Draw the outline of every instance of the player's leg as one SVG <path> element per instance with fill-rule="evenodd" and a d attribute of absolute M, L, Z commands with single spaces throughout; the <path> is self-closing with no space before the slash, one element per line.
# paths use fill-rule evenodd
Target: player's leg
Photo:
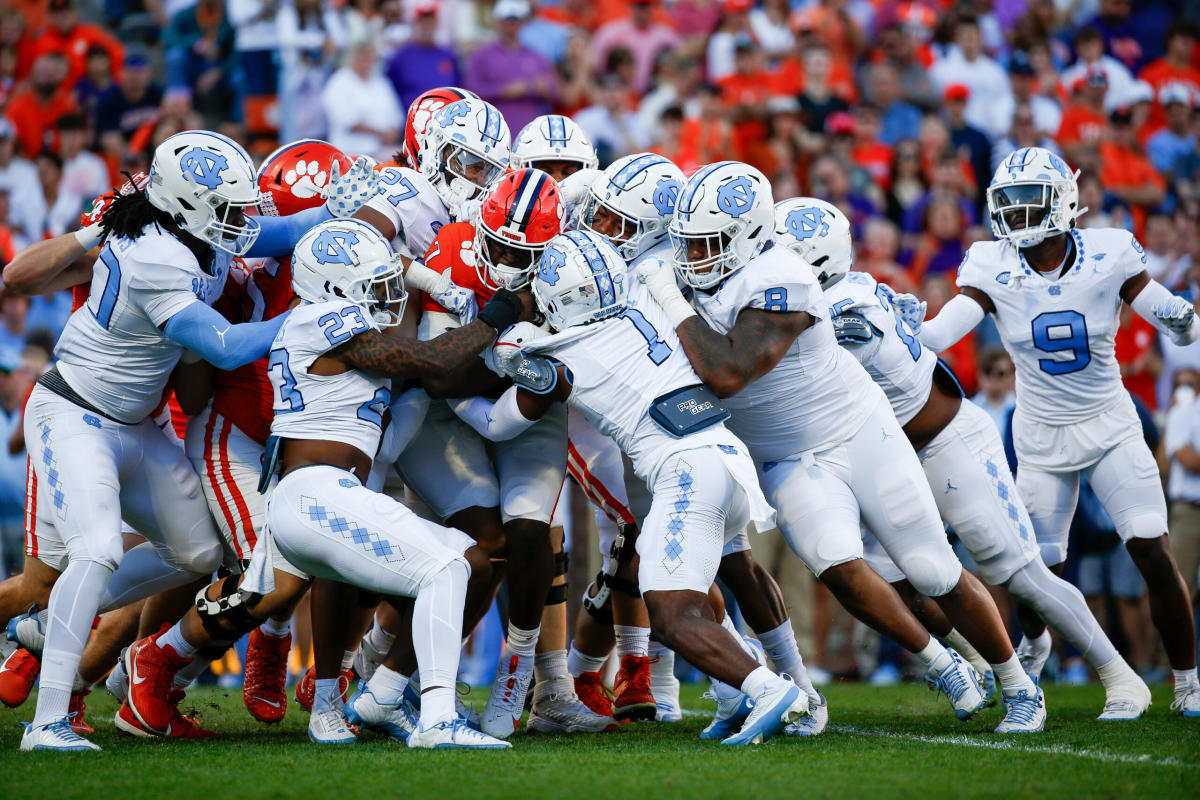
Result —
<path fill-rule="evenodd" d="M 1200 682 L 1197 678 L 1195 629 L 1190 593 L 1175 561 L 1167 528 L 1166 504 L 1156 464 L 1142 438 L 1130 438 L 1113 448 L 1088 470 L 1088 478 L 1101 504 L 1107 512 L 1146 583 L 1152 620 L 1161 637 L 1175 676 L 1175 700 L 1171 708 L 1189 717 L 1200 717 Z"/>

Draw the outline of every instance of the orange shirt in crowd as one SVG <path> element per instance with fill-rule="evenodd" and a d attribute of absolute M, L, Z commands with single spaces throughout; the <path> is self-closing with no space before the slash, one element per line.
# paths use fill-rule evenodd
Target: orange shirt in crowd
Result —
<path fill-rule="evenodd" d="M 772 94 L 798 96 L 804 91 L 804 79 L 802 62 L 797 58 L 789 57 L 782 60 L 770 77 Z M 851 105 L 858 101 L 858 92 L 851 69 L 846 65 L 836 61 L 831 66 L 829 81 L 830 91 Z"/>
<path fill-rule="evenodd" d="M 1150 183 L 1165 191 L 1166 184 L 1164 179 L 1142 152 L 1119 146 L 1111 142 L 1105 142 L 1099 145 L 1098 153 L 1102 164 L 1100 177 L 1103 184 L 1108 188 L 1120 187 L 1135 188 Z M 1141 237 L 1147 210 L 1140 206 L 1130 206 L 1130 213 L 1134 226 L 1135 236 Z"/>
<path fill-rule="evenodd" d="M 1082 104 L 1072 104 L 1065 109 L 1056 138 L 1059 145 L 1064 147 L 1078 143 L 1089 144 L 1098 141 L 1107 122 L 1102 112 L 1096 112 Z"/>
<path fill-rule="evenodd" d="M 891 188 L 891 171 L 894 158 L 892 147 L 878 141 L 857 145 L 852 152 L 852 158 L 855 164 L 865 169 L 879 187 L 885 192 Z"/>
<path fill-rule="evenodd" d="M 6 114 L 16 128 L 16 136 L 22 155 L 31 159 L 36 157 L 46 145 L 45 137 L 47 131 L 52 131 L 59 117 L 74 110 L 77 105 L 71 89 L 64 85 L 51 98 L 48 103 L 42 103 L 31 89 L 27 88 L 15 95 L 9 104 Z"/>
<path fill-rule="evenodd" d="M 1157 408 L 1156 385 L 1156 375 L 1144 368 L 1134 372 L 1127 372 L 1125 368 L 1154 349 L 1157 334 L 1153 326 L 1135 314 L 1124 313 L 1123 324 L 1118 328 L 1115 338 L 1115 356 L 1118 363 L 1122 366 L 1123 382 L 1127 390 L 1138 397 L 1152 411 Z"/>
<path fill-rule="evenodd" d="M 32 37 L 32 55 L 34 59 L 48 53 L 59 53 L 64 55 L 68 62 L 68 73 L 65 83 L 72 88 L 86 72 L 86 59 L 88 50 L 95 46 L 101 46 L 109 52 L 114 80 L 120 80 L 124 58 L 124 48 L 116 38 L 98 26 L 85 23 L 78 23 L 65 35 L 52 26 L 47 25 Z"/>
<path fill-rule="evenodd" d="M 852 32 L 845 16 L 831 8 L 820 4 L 816 4 L 796 11 L 791 15 L 790 24 L 793 31 L 812 31 L 817 39 L 826 45 L 835 64 L 839 64 L 847 69 L 856 56 Z"/>
<path fill-rule="evenodd" d="M 1150 114 L 1142 131 L 1147 135 L 1156 131 L 1165 125 L 1164 111 L 1158 99 L 1159 90 L 1167 84 L 1178 83 L 1190 86 L 1193 92 L 1200 96 L 1200 71 L 1190 66 L 1181 70 L 1173 66 L 1163 57 L 1146 66 L 1139 74 L 1139 79 L 1147 82 L 1153 87 L 1155 95 Z"/>

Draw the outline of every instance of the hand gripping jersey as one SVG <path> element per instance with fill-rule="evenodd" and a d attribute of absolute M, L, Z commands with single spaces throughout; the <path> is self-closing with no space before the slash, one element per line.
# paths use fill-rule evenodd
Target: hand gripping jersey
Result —
<path fill-rule="evenodd" d="M 223 292 L 214 305 L 231 323 L 259 322 L 273 318 L 285 312 L 294 296 L 291 285 L 292 274 L 290 258 L 279 260 L 268 258 L 255 267 L 236 258 Z M 216 370 L 214 378 L 213 408 L 216 412 L 232 421 L 239 430 L 263 446 L 269 434 L 274 413 L 272 381 L 268 373 L 268 359 L 263 359 L 228 371 Z"/>
<path fill-rule="evenodd" d="M 451 219 L 449 211 L 432 185 L 420 173 L 406 167 L 388 166 L 379 170 L 381 191 L 364 206 L 379 212 L 392 221 L 398 234 L 393 241 L 396 251 L 409 258 L 416 258 L 425 253 L 442 227 L 450 223 Z"/>
<path fill-rule="evenodd" d="M 756 462 L 784 461 L 807 451 L 823 449 L 850 438 L 868 419 L 882 393 L 854 358 L 837 345 L 830 320 L 830 310 L 809 265 L 785 247 L 776 245 L 766 250 L 718 285 L 711 293 L 696 291 L 692 300 L 704 320 L 721 334 L 733 328 L 742 309 L 750 308 L 782 312 L 806 311 L 816 319 L 813 325 L 797 337 L 775 368 L 724 402 L 733 414 L 728 426 L 748 447 Z"/>
<path fill-rule="evenodd" d="M 171 317 L 192 303 L 201 302 L 211 306 L 222 291 L 232 258 L 228 253 L 215 252 L 210 273 L 201 268 L 192 252 L 177 239 L 149 224 L 138 239 L 120 238 L 106 242 L 96 262 L 89 297 L 84 307 L 73 313 L 55 348 L 59 370 L 71 387 L 85 400 L 119 421 L 133 425 L 148 416 L 159 403 L 169 376 L 183 349 L 165 336 L 161 328 Z"/>
<path fill-rule="evenodd" d="M 424 262 L 427 267 L 439 273 L 450 271 L 451 280 L 461 288 L 474 291 L 478 305 L 481 309 L 496 291 L 482 282 L 476 269 L 474 242 L 475 238 L 475 226 L 465 222 L 455 222 L 442 227 L 425 253 Z M 449 329 L 459 327 L 457 315 L 448 312 L 427 294 L 422 294 L 422 315 L 419 337 L 423 339 L 431 339 Z"/>
<path fill-rule="evenodd" d="M 1129 232 L 1117 229 L 1070 230 L 1076 249 L 1074 262 L 1061 278 L 1045 277 L 1031 269 L 1017 250 L 1006 242 L 978 242 L 971 247 L 958 272 L 957 285 L 982 290 L 994 302 L 997 328 L 1016 368 L 1017 406 L 1032 419 L 1055 426 L 1085 421 L 1117 404 L 1131 402 L 1122 383 L 1114 345 L 1123 284 L 1146 268 L 1143 249 Z"/>
<path fill-rule="evenodd" d="M 937 357 L 931 350 L 924 348 L 908 328 L 892 311 L 891 299 L 894 293 L 888 285 L 878 283 L 867 273 L 849 272 L 841 280 L 823 290 L 833 317 L 850 312 L 863 316 L 875 331 L 874 337 L 868 343 L 851 345 L 847 348 L 865 368 L 870 376 L 884 391 L 900 424 L 905 426 L 923 408 L 929 396 Z"/>
<path fill-rule="evenodd" d="M 390 402 L 390 380 L 356 370 L 329 376 L 310 374 L 309 369 L 318 358 L 356 335 L 377 328 L 369 312 L 358 305 L 345 300 L 313 304 L 305 303 L 293 310 L 278 333 L 269 355 L 269 372 L 274 392 L 274 419 L 271 426 L 272 435 L 290 439 L 334 441 L 351 445 L 372 458 L 378 448 L 382 427 L 382 417 Z"/>

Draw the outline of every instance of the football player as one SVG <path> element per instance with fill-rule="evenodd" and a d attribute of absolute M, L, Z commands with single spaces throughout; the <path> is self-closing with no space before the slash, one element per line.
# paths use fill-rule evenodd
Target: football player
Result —
<path fill-rule="evenodd" d="M 1002 160 L 986 193 L 994 241 L 973 244 L 957 274 L 960 291 L 933 320 L 924 321 L 924 304 L 911 296 L 897 296 L 897 307 L 925 347 L 941 353 L 991 313 L 1017 369 L 1017 405 L 1012 422 L 1018 465 L 1017 489 L 1027 506 L 1044 562 L 1060 574 L 1067 554 L 1068 532 L 1078 497 L 1080 474 L 1084 472 L 1147 584 L 1152 617 L 1162 637 L 1175 677 L 1174 711 L 1200 718 L 1200 682 L 1197 678 L 1192 608 L 1187 587 L 1175 563 L 1167 533 L 1166 506 L 1157 465 L 1142 437 L 1139 422 L 1113 353 L 1121 302 L 1175 342 L 1184 346 L 1200 338 L 1191 301 L 1175 296 L 1148 276 L 1143 248 L 1129 232 L 1116 229 L 1076 229 L 1079 194 L 1075 175 L 1060 157 L 1042 148 L 1020 148 Z M 1050 637 L 1037 615 L 1023 614 L 1021 651 L 1027 671 L 1038 676 L 1050 652 Z"/>
<path fill-rule="evenodd" d="M 598 165 L 598 158 L 593 145 L 584 130 L 569 117 L 554 114 L 537 117 L 525 126 L 514 139 L 510 162 L 512 169 L 533 168 L 543 170 L 559 183 L 582 170 L 595 170 Z"/>

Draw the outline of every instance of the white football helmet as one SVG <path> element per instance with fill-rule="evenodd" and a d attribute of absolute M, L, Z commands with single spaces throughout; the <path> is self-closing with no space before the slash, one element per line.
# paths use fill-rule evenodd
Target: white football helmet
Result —
<path fill-rule="evenodd" d="M 775 205 L 775 235 L 778 244 L 783 244 L 810 264 L 819 283 L 824 288 L 834 284 L 852 268 L 853 262 L 850 221 L 839 208 L 826 201 L 810 197 L 800 197 L 781 201 Z"/>
<path fill-rule="evenodd" d="M 562 234 L 551 240 L 540 261 L 531 289 L 539 310 L 544 314 L 550 327 L 556 331 L 601 320 L 621 313 L 625 310 L 628 291 L 625 263 L 607 239 L 594 233 L 576 230 Z"/>
<path fill-rule="evenodd" d="M 666 239 L 668 227 L 675 210 L 676 203 L 686 179 L 681 170 L 667 158 L 653 153 L 639 153 L 618 159 L 590 184 L 579 222 L 581 228 L 592 231 L 608 238 L 628 263 Z"/>
<path fill-rule="evenodd" d="M 297 243 L 292 258 L 293 288 L 297 296 L 306 301 L 316 303 L 342 299 L 360 304 L 367 308 L 378 327 L 390 327 L 399 324 L 407 299 L 403 278 L 403 262 L 386 239 L 372 226 L 356 219 L 333 219 L 318 224 L 305 233 Z"/>
<path fill-rule="evenodd" d="M 703 167 L 688 180 L 679 197 L 669 229 L 677 273 L 686 284 L 697 289 L 711 288 L 742 267 L 771 241 L 774 235 L 774 203 L 770 183 L 758 169 L 740 162 L 722 161 Z"/>
<path fill-rule="evenodd" d="M 147 198 L 153 206 L 167 213 L 185 231 L 215 248 L 239 256 L 247 252 L 258 236 L 259 227 L 256 221 L 245 216 L 247 210 L 257 211 L 261 199 L 253 163 L 244 149 L 228 137 L 209 131 L 192 130 L 168 137 L 155 150 L 150 168 Z"/>
<path fill-rule="evenodd" d="M 509 165 L 514 169 L 529 168 L 545 169 L 538 164 L 543 161 L 563 161 L 578 164 L 578 169 L 595 169 L 599 163 L 594 146 L 582 128 L 570 118 L 562 115 L 544 115 L 536 118 L 526 125 L 515 137 Z"/>
<path fill-rule="evenodd" d="M 478 198 L 491 183 L 504 173 L 509 163 L 511 135 L 503 116 L 493 105 L 477 98 L 470 97 L 450 104 L 437 111 L 426 130 L 418 155 L 419 171 L 430 181 L 448 208 L 455 209 L 467 201 Z"/>
<path fill-rule="evenodd" d="M 987 191 L 987 201 L 992 230 L 997 239 L 1005 239 L 1018 248 L 1033 247 L 1050 237 L 1065 233 L 1074 227 L 1076 218 L 1086 209 L 1078 209 L 1079 198 L 1077 182 L 1078 172 L 1073 173 L 1063 159 L 1045 148 L 1029 147 L 1016 150 L 1004 159 L 996 170 Z"/>

